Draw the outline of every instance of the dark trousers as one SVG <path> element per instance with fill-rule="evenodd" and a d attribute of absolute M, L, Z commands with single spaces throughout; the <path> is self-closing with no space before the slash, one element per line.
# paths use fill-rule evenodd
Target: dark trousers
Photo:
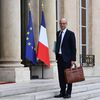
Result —
<path fill-rule="evenodd" d="M 66 91 L 68 95 L 69 93 L 71 96 L 72 88 L 72 84 L 67 84 L 67 91 L 66 90 L 66 85 L 65 80 L 64 71 L 65 69 L 70 67 L 71 66 L 71 62 L 66 63 L 63 59 L 62 56 L 63 55 L 58 55 L 57 66 L 58 64 L 58 74 L 59 78 L 60 92 L 61 94 L 65 95 L 66 93 Z"/>

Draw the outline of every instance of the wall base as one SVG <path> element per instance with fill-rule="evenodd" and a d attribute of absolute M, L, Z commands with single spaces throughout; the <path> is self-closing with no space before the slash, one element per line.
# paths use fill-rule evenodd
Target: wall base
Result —
<path fill-rule="evenodd" d="M 30 79 L 30 73 L 29 68 L 25 68 L 22 67 L 18 68 L 0 68 L 0 81 L 3 82 L 1 81 L 6 82 L 16 82 L 29 81 Z"/>

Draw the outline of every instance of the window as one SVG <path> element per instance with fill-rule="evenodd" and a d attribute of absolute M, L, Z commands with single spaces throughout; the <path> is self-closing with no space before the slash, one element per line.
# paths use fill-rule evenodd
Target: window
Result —
<path fill-rule="evenodd" d="M 25 34 L 27 31 L 28 15 L 28 0 L 21 0 L 21 54 L 22 64 L 25 64 L 26 63 L 24 59 L 25 59 Z"/>
<path fill-rule="evenodd" d="M 64 16 L 64 0 L 56 0 L 56 31 L 58 31 L 60 29 L 59 24 L 60 17 L 61 18 L 65 17 Z"/>
<path fill-rule="evenodd" d="M 60 30 L 59 29 L 59 0 L 56 0 L 56 31 Z"/>
<path fill-rule="evenodd" d="M 80 0 L 80 50 L 81 60 L 80 58 L 81 63 L 85 63 L 86 61 L 85 62 L 85 57 L 88 53 L 88 0 Z"/>

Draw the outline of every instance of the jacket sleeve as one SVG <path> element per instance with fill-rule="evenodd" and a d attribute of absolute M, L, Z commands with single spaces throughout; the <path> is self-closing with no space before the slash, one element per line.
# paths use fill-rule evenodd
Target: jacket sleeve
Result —
<path fill-rule="evenodd" d="M 57 40 L 59 32 L 58 30 L 56 33 L 56 40 L 55 51 L 56 61 L 58 59 L 58 55 L 56 51 L 57 47 Z"/>
<path fill-rule="evenodd" d="M 71 44 L 70 43 L 71 51 L 71 59 L 72 61 L 76 61 L 76 41 L 75 34 L 72 32 L 70 36 L 71 36 L 70 38 L 70 42 Z"/>

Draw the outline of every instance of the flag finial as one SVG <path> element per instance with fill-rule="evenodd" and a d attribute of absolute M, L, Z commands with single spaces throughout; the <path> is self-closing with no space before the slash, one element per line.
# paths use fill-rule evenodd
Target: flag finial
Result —
<path fill-rule="evenodd" d="M 44 6 L 44 0 L 42 0 L 42 9 Z"/>
<path fill-rule="evenodd" d="M 31 7 L 30 0 L 28 4 L 29 9 L 30 11 Z"/>

